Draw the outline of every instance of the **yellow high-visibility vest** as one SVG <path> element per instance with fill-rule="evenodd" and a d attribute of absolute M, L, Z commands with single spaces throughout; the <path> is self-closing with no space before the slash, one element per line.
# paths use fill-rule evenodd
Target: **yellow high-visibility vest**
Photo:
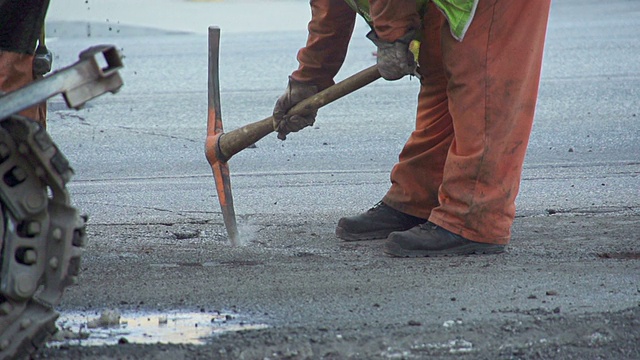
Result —
<path fill-rule="evenodd" d="M 452 36 L 461 42 L 470 25 L 476 10 L 477 5 L 479 0 L 416 0 L 417 11 L 422 17 L 426 10 L 427 3 L 431 1 L 437 6 L 447 19 L 451 30 Z M 368 24 L 373 28 L 372 20 L 370 14 L 369 0 L 345 0 L 357 13 L 361 15 Z"/>

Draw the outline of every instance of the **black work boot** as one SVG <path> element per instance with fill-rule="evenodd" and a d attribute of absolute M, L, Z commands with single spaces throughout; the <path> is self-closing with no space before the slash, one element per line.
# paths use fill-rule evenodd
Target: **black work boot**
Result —
<path fill-rule="evenodd" d="M 356 216 L 341 218 L 338 223 L 336 230 L 336 236 L 342 240 L 349 241 L 384 239 L 391 233 L 395 231 L 402 231 L 410 229 L 419 224 L 426 222 L 426 220 L 406 214 L 392 208 L 381 201 L 364 213 Z"/>
<path fill-rule="evenodd" d="M 409 230 L 390 234 L 384 245 L 384 253 L 398 257 L 418 257 L 441 256 L 463 255 L 474 254 L 494 254 L 504 252 L 505 245 L 481 243 L 468 240 L 461 236 L 453 233 L 430 222 L 426 222 Z"/>

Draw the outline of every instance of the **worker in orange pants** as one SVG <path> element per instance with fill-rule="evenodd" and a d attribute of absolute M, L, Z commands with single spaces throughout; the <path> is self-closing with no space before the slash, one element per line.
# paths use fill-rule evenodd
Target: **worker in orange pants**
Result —
<path fill-rule="evenodd" d="M 43 28 L 44 20 L 50 0 L 0 0 L 0 50 L 0 91 L 9 92 L 20 88 L 41 77 L 51 69 L 51 56 L 44 44 Z M 20 112 L 21 115 L 36 121 L 46 128 L 46 102 Z M 39 41 L 39 47 L 35 46 Z"/>
<path fill-rule="evenodd" d="M 531 1 L 521 0 L 469 0 L 470 20 L 464 24 L 456 23 L 441 1 L 428 2 L 421 13 L 415 10 L 415 2 L 378 0 L 370 1 L 375 43 L 378 47 L 378 66 L 384 79 L 393 80 L 413 72 L 406 66 L 411 60 L 398 55 L 408 44 L 406 34 L 417 32 L 421 41 L 418 62 L 421 81 L 415 130 L 411 135 L 391 173 L 391 187 L 380 203 L 363 214 L 340 219 L 336 231 L 337 236 L 347 241 L 386 239 L 383 251 L 392 256 L 410 257 L 502 252 L 510 240 L 523 163 L 534 117 L 549 10 L 550 0 Z M 297 86 L 308 89 L 316 84 L 327 83 L 326 78 L 315 79 L 307 74 L 319 73 L 305 63 L 305 54 L 315 45 L 309 42 L 298 54 L 300 68 L 291 75 Z M 296 124 L 306 124 L 299 119 L 287 118 L 281 108 L 297 102 L 290 87 L 276 105 L 276 129 L 286 132 L 297 131 Z M 310 36 L 330 37 L 333 32 L 316 25 L 317 30 L 310 27 Z M 313 17 L 320 20 L 324 16 L 317 10 Z M 412 8 L 417 17 L 406 16 Z M 308 76 L 296 78 L 300 73 Z"/>

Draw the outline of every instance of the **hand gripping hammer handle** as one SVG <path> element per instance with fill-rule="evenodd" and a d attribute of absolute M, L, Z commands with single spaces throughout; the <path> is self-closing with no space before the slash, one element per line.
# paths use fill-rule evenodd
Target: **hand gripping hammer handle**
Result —
<path fill-rule="evenodd" d="M 380 78 L 380 75 L 376 65 L 365 69 L 302 101 L 291 108 L 288 114 L 307 114 L 324 106 L 350 93 L 363 87 Z M 225 163 L 234 155 L 274 131 L 274 122 L 273 115 L 267 118 L 244 126 L 227 133 L 223 133 L 217 138 L 215 153 L 218 161 Z"/>

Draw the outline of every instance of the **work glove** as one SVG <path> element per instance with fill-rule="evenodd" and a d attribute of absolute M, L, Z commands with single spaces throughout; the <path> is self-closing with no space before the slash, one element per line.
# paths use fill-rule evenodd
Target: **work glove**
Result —
<path fill-rule="evenodd" d="M 387 42 L 379 39 L 374 31 L 370 31 L 367 36 L 377 47 L 377 66 L 381 76 L 387 80 L 396 80 L 400 79 L 406 75 L 415 75 L 417 68 L 415 57 L 409 46 L 415 35 L 415 31 L 411 31 L 399 39 L 394 42 Z"/>
<path fill-rule="evenodd" d="M 288 85 L 285 92 L 277 101 L 273 110 L 274 124 L 275 131 L 278 132 L 278 138 L 282 140 L 286 140 L 286 135 L 292 132 L 296 132 L 306 127 L 313 125 L 317 114 L 317 110 L 305 115 L 286 115 L 287 112 L 295 105 L 301 101 L 316 94 L 318 90 L 317 86 L 307 83 L 301 82 L 289 77 Z"/>

